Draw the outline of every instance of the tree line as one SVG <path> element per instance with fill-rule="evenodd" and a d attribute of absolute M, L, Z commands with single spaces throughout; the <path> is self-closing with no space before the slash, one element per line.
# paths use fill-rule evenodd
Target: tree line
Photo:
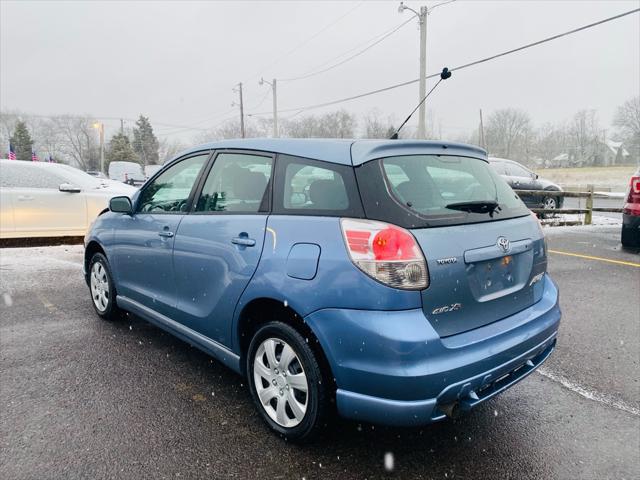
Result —
<path fill-rule="evenodd" d="M 37 154 L 40 160 L 72 164 L 84 170 L 99 170 L 100 165 L 99 124 L 95 119 L 89 116 L 79 116 L 65 115 L 49 117 L 22 114 L 18 112 L 1 112 L 0 117 L 0 148 L 3 148 L 2 158 L 7 158 L 10 145 L 19 160 L 31 160 L 33 152 Z M 154 133 L 153 128 L 147 117 L 140 115 L 133 128 L 127 129 L 122 128 L 108 139 L 105 144 L 105 161 L 107 165 L 112 161 L 131 161 L 146 165 L 157 164 L 175 152 L 171 144 L 159 141 Z"/>
<path fill-rule="evenodd" d="M 428 120 L 427 139 L 460 141 L 481 146 L 493 156 L 512 159 L 533 167 L 607 165 L 622 163 L 640 163 L 640 97 L 635 96 L 616 109 L 610 131 L 603 127 L 595 110 L 580 110 L 567 121 L 536 126 L 527 111 L 514 108 L 499 109 L 488 113 L 482 127 L 450 138 L 442 138 L 432 118 Z M 95 120 L 90 117 L 69 116 L 45 117 L 23 115 L 15 113 L 0 113 L 0 148 L 7 150 L 10 141 L 19 159 L 29 160 L 35 145 L 42 154 L 50 155 L 57 161 L 74 164 L 85 170 L 99 169 L 98 135 L 94 127 Z M 294 116 L 280 121 L 280 137 L 301 138 L 356 138 L 389 139 L 398 126 L 393 118 L 375 109 L 361 118 L 343 109 L 318 115 Z M 141 114 L 133 128 L 128 130 L 122 129 L 110 137 L 106 146 L 105 157 L 107 162 L 121 160 L 138 162 L 142 165 L 163 163 L 185 147 L 180 141 L 159 141 L 148 118 Z M 240 137 L 240 120 L 228 120 L 217 127 L 199 134 L 193 139 L 193 143 L 203 143 L 216 140 Z M 245 136 L 250 137 L 268 137 L 272 135 L 272 119 L 251 117 L 245 121 Z M 415 131 L 408 128 L 400 133 L 400 138 L 413 138 Z"/>

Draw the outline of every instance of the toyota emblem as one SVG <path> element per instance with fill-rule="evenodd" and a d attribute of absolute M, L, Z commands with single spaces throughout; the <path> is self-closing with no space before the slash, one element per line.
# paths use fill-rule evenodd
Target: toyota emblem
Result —
<path fill-rule="evenodd" d="M 506 253 L 510 250 L 510 242 L 507 238 L 500 236 L 497 241 L 497 245 L 502 251 Z"/>

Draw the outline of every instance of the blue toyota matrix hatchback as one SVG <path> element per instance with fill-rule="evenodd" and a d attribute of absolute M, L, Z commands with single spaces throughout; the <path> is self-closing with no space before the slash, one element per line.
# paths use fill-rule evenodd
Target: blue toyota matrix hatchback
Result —
<path fill-rule="evenodd" d="M 554 349 L 561 315 L 557 288 L 547 273 L 546 243 L 538 221 L 488 163 L 485 151 L 468 145 L 425 141 L 396 141 L 251 139 L 223 141 L 193 148 L 167 164 L 132 197 L 113 197 L 109 209 L 96 219 L 86 237 L 85 270 L 94 308 L 100 317 L 113 320 L 124 311 L 140 316 L 204 351 L 245 377 L 258 410 L 270 428 L 292 440 L 309 439 L 336 413 L 348 418 L 397 426 L 419 426 L 459 414 L 509 388 L 541 365 Z"/>

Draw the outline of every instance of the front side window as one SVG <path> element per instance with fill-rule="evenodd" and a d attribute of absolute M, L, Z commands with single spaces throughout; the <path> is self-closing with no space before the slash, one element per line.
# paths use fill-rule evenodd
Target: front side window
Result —
<path fill-rule="evenodd" d="M 182 160 L 173 165 L 157 177 L 142 190 L 137 212 L 146 213 L 168 213 L 185 212 L 187 208 L 190 194 L 202 168 L 209 156 L 207 153 Z"/>
<path fill-rule="evenodd" d="M 530 172 L 523 167 L 522 167 L 518 165 L 509 163 L 510 164 L 506 164 L 506 168 L 508 173 L 510 176 L 521 177 L 529 177 L 531 176 L 531 172 Z"/>
<path fill-rule="evenodd" d="M 216 156 L 215 161 L 207 178 L 196 206 L 196 212 L 216 212 L 255 213 L 268 210 L 268 187 L 271 176 L 273 160 L 271 156 L 235 153 L 221 153 Z"/>

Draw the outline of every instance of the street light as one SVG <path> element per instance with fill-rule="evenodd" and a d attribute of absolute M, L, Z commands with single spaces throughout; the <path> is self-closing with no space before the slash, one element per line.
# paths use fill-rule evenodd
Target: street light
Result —
<path fill-rule="evenodd" d="M 261 86 L 266 83 L 272 87 L 273 106 L 273 137 L 276 138 L 278 137 L 278 129 L 277 106 L 277 80 L 274 78 L 272 82 L 269 82 L 261 78 L 258 84 Z"/>
<path fill-rule="evenodd" d="M 104 123 L 97 122 L 92 125 L 92 127 L 99 130 L 100 146 L 100 170 L 103 174 L 105 173 L 104 164 Z"/>

